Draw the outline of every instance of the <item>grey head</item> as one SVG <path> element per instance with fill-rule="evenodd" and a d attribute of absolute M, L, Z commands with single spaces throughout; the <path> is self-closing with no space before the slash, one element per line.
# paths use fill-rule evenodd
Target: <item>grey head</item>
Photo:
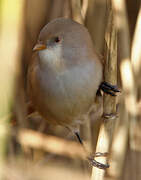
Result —
<path fill-rule="evenodd" d="M 80 63 L 85 60 L 95 58 L 97 62 L 97 58 L 94 53 L 94 50 L 92 41 L 88 31 L 84 26 L 70 19 L 63 18 L 59 18 L 52 21 L 45 26 L 41 31 L 38 39 L 37 46 L 35 46 L 34 50 L 41 50 L 43 51 L 39 51 L 39 55 L 43 61 L 42 63 L 44 64 L 49 63 L 53 63 L 53 65 L 57 64 L 57 65 L 61 63 L 61 67 L 63 63 L 64 64 L 70 66 L 76 65 Z M 48 60 L 48 62 L 45 61 Z"/>

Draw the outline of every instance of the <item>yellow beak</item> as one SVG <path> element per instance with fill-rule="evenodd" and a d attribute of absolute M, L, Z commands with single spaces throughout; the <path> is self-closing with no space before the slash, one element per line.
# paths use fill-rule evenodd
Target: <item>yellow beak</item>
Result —
<path fill-rule="evenodd" d="M 35 51 L 42 50 L 47 48 L 46 45 L 42 44 L 36 44 L 33 49 L 33 51 Z"/>

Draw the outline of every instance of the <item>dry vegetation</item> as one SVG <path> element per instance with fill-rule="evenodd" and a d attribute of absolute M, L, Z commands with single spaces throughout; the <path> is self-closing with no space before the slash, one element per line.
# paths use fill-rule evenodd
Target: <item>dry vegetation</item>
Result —
<path fill-rule="evenodd" d="M 1 58 L 0 63 L 0 156 L 0 179 L 13 180 L 29 180 L 33 179 L 42 180 L 70 179 L 99 180 L 141 180 L 141 77 L 141 5 L 139 0 L 74 0 L 0 0 L 0 7 L 1 11 L 0 16 L 0 54 Z M 53 127 L 41 118 L 35 111 L 29 101 L 26 91 L 26 77 L 28 64 L 32 55 L 32 48 L 35 43 L 41 28 L 49 21 L 58 17 L 69 17 L 86 26 L 90 33 L 96 49 L 104 60 L 104 77 L 107 82 L 118 85 L 122 91 L 116 98 L 105 94 L 102 98 L 97 98 L 97 106 L 95 111 L 99 112 L 99 116 L 95 116 L 95 112 L 91 112 L 90 119 L 81 128 L 81 134 L 88 148 L 92 148 L 92 152 L 109 152 L 109 156 L 97 160 L 101 162 L 109 162 L 110 168 L 105 171 L 91 166 L 85 159 L 86 154 L 73 136 L 65 129 L 61 127 Z"/>

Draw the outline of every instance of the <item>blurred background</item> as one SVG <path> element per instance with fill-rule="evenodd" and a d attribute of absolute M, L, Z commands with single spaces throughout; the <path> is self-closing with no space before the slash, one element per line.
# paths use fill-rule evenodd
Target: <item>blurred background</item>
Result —
<path fill-rule="evenodd" d="M 141 82 L 140 78 L 141 74 L 141 11 L 140 0 L 67 0 L 0 0 L 0 97 L 0 179 L 13 180 L 33 180 L 80 179 L 84 179 L 101 180 L 105 179 L 112 180 L 141 180 Z M 91 35 L 96 50 L 104 61 L 104 79 L 112 84 L 117 84 L 121 92 L 115 97 L 104 95 L 96 99 L 97 105 L 90 115 L 90 119 L 81 128 L 81 135 L 87 148 L 92 150 L 93 154 L 95 151 L 110 152 L 106 159 L 110 165 L 110 169 L 103 171 L 91 166 L 83 157 L 83 152 L 76 139 L 68 130 L 62 127 L 55 127 L 47 123 L 35 110 L 29 99 L 27 92 L 27 76 L 28 64 L 32 56 L 32 49 L 36 43 L 40 31 L 45 24 L 58 17 L 64 17 L 73 19 L 87 27 Z M 98 161 L 105 162 L 105 158 L 97 158 Z"/>

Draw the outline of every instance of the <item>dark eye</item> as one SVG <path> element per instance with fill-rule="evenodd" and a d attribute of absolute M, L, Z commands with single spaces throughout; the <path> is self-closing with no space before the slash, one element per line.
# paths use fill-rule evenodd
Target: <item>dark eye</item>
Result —
<path fill-rule="evenodd" d="M 60 38 L 59 37 L 55 37 L 54 41 L 57 43 L 60 42 Z"/>

